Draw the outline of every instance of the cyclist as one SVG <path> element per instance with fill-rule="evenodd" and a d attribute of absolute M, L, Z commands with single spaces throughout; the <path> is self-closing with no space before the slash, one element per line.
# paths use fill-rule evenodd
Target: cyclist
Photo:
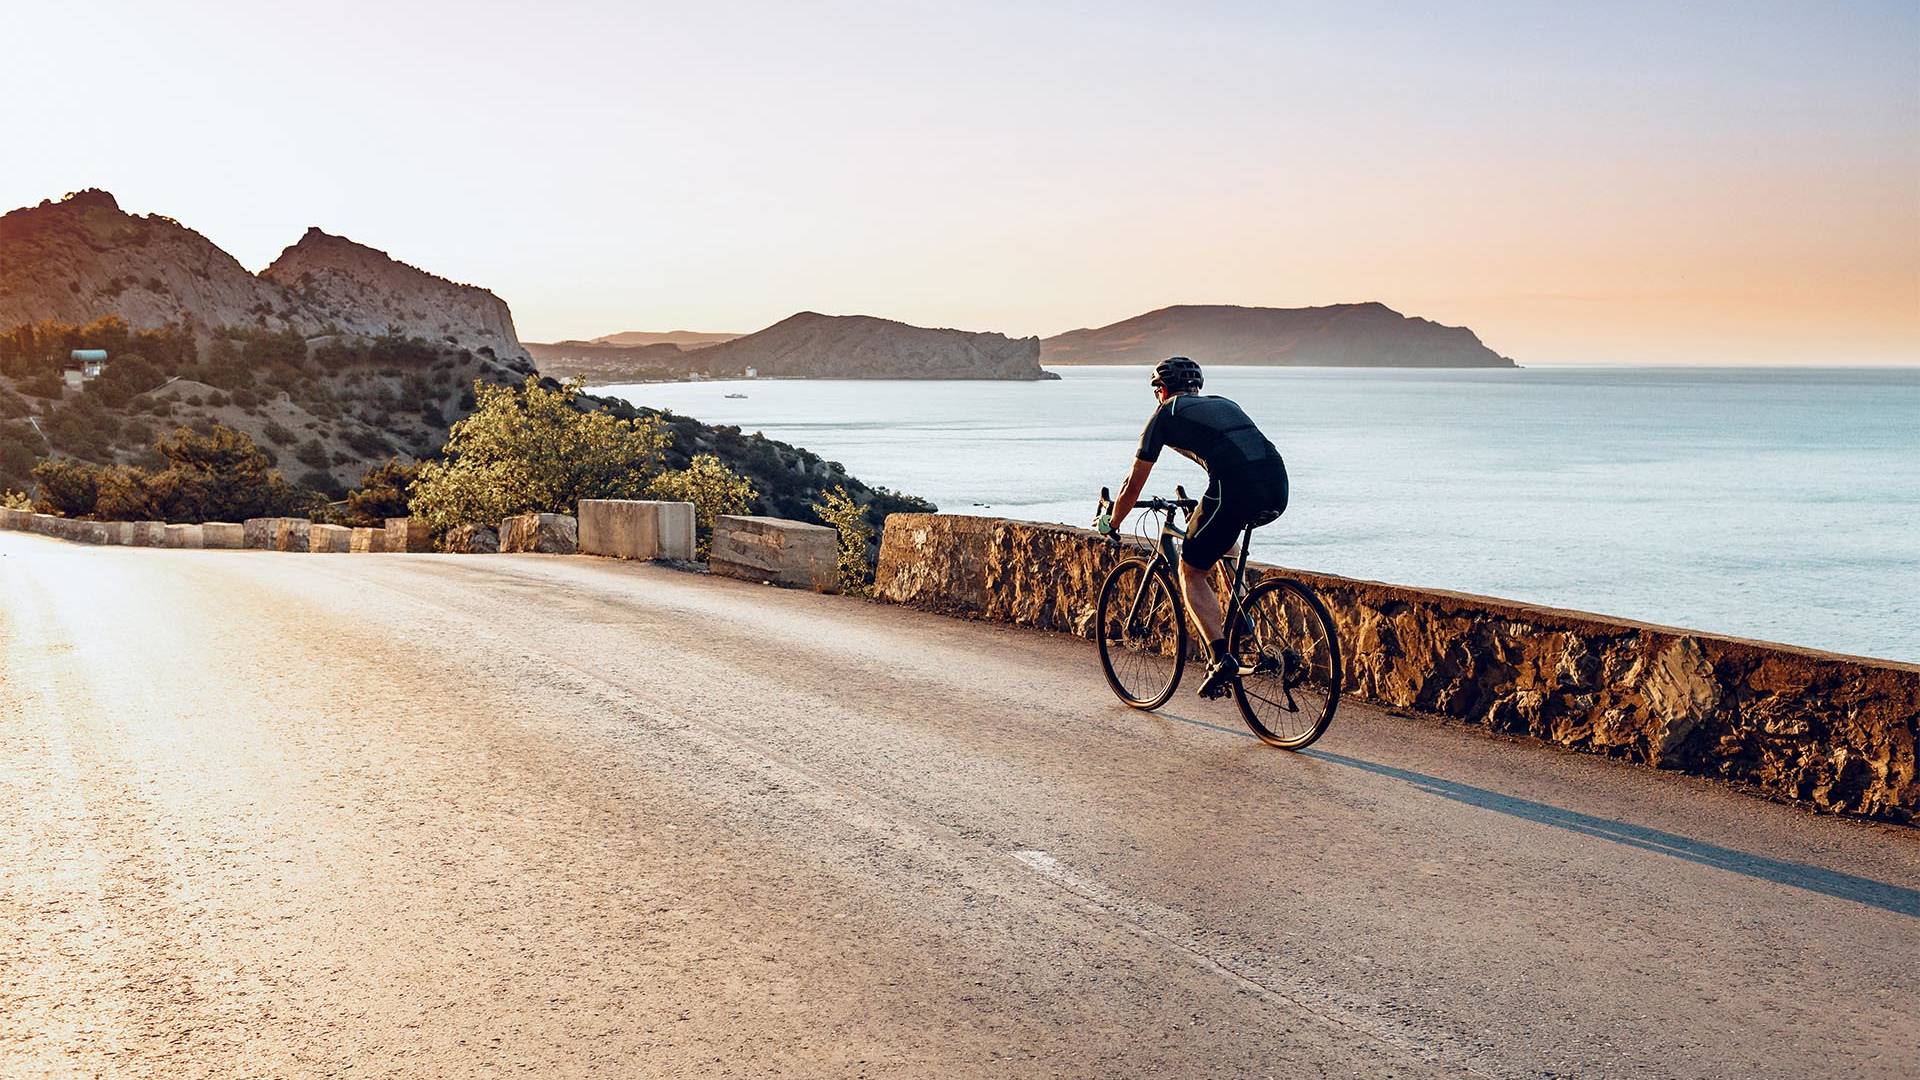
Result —
<path fill-rule="evenodd" d="M 1117 531 L 1133 508 L 1163 447 L 1170 447 L 1206 468 L 1211 483 L 1191 520 L 1182 552 L 1180 574 L 1185 606 L 1208 640 L 1211 664 L 1198 694 L 1209 699 L 1222 695 L 1239 672 L 1238 663 L 1227 654 L 1222 608 L 1207 575 L 1249 524 L 1264 524 L 1279 516 L 1288 506 L 1288 477 L 1281 455 L 1239 406 L 1227 398 L 1198 394 L 1204 383 L 1200 366 L 1187 357 L 1171 357 L 1156 366 L 1150 382 L 1159 404 L 1143 431 L 1132 470 L 1110 510 L 1094 524 L 1102 534 Z"/>

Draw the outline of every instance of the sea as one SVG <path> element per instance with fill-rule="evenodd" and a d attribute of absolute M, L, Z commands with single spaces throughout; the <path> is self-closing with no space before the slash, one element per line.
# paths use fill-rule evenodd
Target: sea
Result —
<path fill-rule="evenodd" d="M 1215 368 L 1206 390 L 1238 400 L 1284 454 L 1291 479 L 1291 507 L 1280 521 L 1255 533 L 1255 558 L 1287 566 L 1381 581 L 1462 591 L 1884 659 L 1920 662 L 1920 369 L 1537 367 L 1494 370 L 1372 370 L 1345 368 Z M 595 391 L 786 441 L 839 462 L 861 480 L 932 500 L 942 511 L 1087 525 L 1101 485 L 1119 488 L 1153 404 L 1145 367 L 1063 367 L 1058 382 L 740 380 L 605 386 Z M 1200 468 L 1168 452 L 1156 467 L 1147 491 L 1169 495 L 1179 483 L 1196 496 L 1206 485 Z"/>

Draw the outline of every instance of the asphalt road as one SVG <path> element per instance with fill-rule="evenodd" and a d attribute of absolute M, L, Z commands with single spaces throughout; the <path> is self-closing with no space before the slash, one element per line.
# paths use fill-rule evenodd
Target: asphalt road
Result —
<path fill-rule="evenodd" d="M 1161 716 L 1121 708 L 1105 688 L 1089 644 L 610 560 L 539 556 L 322 556 L 83 547 L 0 533 L 0 1075 L 1077 1076 L 1914 1077 L 1920 1065 L 1920 831 L 1812 816 L 1714 785 L 1348 705 L 1323 743 L 1303 756 L 1268 749 L 1243 734 L 1231 706 L 1182 696 Z"/>

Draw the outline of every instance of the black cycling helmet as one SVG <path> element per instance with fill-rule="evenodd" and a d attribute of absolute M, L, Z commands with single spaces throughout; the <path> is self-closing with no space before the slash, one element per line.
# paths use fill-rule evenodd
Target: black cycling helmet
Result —
<path fill-rule="evenodd" d="M 1174 392 L 1197 390 L 1203 386 L 1203 376 L 1199 365 L 1186 356 L 1169 357 L 1156 366 L 1150 382 L 1152 386 L 1165 388 Z"/>

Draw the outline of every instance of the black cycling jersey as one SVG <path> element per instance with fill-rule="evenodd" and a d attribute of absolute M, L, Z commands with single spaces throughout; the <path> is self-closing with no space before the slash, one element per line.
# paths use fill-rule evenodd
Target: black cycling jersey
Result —
<path fill-rule="evenodd" d="M 1137 459 L 1156 462 L 1162 446 L 1170 447 L 1206 468 L 1215 489 L 1256 493 L 1286 486 L 1285 466 L 1278 451 L 1237 404 L 1223 397 L 1185 394 L 1174 396 L 1159 406 L 1142 432 Z"/>
<path fill-rule="evenodd" d="M 1165 445 L 1207 468 L 1211 484 L 1189 524 L 1187 540 L 1182 547 L 1182 561 L 1203 570 L 1209 569 L 1232 547 L 1246 527 L 1269 521 L 1285 511 L 1289 500 L 1289 482 L 1281 455 L 1235 402 L 1218 396 L 1178 395 L 1161 404 L 1143 430 L 1137 458 L 1154 462 Z"/>

